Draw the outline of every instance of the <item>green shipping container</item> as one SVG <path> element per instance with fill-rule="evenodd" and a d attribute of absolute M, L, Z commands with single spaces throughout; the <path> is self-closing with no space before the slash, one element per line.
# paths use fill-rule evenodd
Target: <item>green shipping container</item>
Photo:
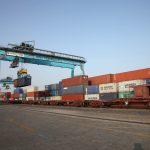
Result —
<path fill-rule="evenodd" d="M 130 98 L 134 97 L 134 91 L 130 91 L 132 92 L 119 92 L 118 94 L 119 98 Z"/>

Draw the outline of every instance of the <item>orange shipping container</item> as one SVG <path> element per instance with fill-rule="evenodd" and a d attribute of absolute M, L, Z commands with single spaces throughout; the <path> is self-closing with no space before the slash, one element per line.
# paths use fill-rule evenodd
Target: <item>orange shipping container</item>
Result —
<path fill-rule="evenodd" d="M 92 77 L 89 78 L 89 84 L 92 85 L 97 85 L 101 84 L 112 83 L 113 81 L 113 74 L 105 74 L 107 75 L 103 75 Z"/>
<path fill-rule="evenodd" d="M 150 68 L 148 68 L 144 69 L 138 70 L 126 72 L 114 74 L 113 81 L 114 82 L 120 82 L 132 80 L 136 80 L 141 79 L 150 78 Z"/>
<path fill-rule="evenodd" d="M 62 95 L 62 100 L 65 101 L 80 101 L 84 100 L 84 94 L 69 94 L 67 95 Z"/>
<path fill-rule="evenodd" d="M 71 78 L 63 79 L 62 82 L 62 86 L 65 87 L 70 86 L 83 85 L 88 85 L 88 76 L 84 75 L 80 76 L 78 76 Z"/>
<path fill-rule="evenodd" d="M 27 92 L 27 97 L 35 97 L 36 93 L 34 92 Z"/>

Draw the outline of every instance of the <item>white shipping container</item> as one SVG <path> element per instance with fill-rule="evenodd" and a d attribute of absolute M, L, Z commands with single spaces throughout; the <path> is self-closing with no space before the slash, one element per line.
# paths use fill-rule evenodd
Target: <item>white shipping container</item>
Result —
<path fill-rule="evenodd" d="M 27 86 L 26 89 L 27 92 L 31 92 L 38 91 L 38 87 L 36 86 Z"/>
<path fill-rule="evenodd" d="M 23 100 L 22 97 L 19 97 L 19 100 L 22 101 Z"/>
<path fill-rule="evenodd" d="M 26 99 L 27 101 L 32 100 L 34 100 L 34 97 L 26 97 Z"/>
<path fill-rule="evenodd" d="M 19 94 L 19 98 L 22 98 L 23 94 Z"/>
<path fill-rule="evenodd" d="M 42 101 L 45 101 L 47 99 L 44 97 L 39 97 L 38 99 Z"/>
<path fill-rule="evenodd" d="M 85 95 L 85 100 L 99 100 L 100 98 L 99 94 L 89 94 Z"/>
<path fill-rule="evenodd" d="M 47 98 L 44 100 L 49 101 L 51 100 L 51 97 L 45 97 Z"/>
<path fill-rule="evenodd" d="M 116 93 L 118 90 L 117 83 L 109 83 L 107 84 L 100 84 L 99 87 L 99 93 Z"/>
<path fill-rule="evenodd" d="M 144 80 L 133 80 L 131 81 L 119 82 L 118 85 L 118 91 L 121 92 L 127 92 L 134 91 L 134 86 L 141 85 L 147 84 L 146 83 L 146 81 Z"/>
<path fill-rule="evenodd" d="M 62 96 L 52 96 L 51 95 L 50 100 L 62 100 Z"/>

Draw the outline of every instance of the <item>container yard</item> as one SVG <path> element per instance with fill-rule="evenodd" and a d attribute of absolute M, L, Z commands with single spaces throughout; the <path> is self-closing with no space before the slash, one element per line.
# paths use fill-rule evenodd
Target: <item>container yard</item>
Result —
<path fill-rule="evenodd" d="M 48 66 L 62 67 L 71 69 L 71 77 L 62 79 L 54 83 L 47 83 L 42 91 L 38 86 L 31 85 L 33 77 L 29 74 L 28 70 L 24 68 L 20 68 L 17 73 L 17 78 L 13 79 L 8 77 L 0 80 L 0 85 L 1 83 L 4 90 L 0 90 L 0 111 L 1 115 L 0 132 L 0 145 L 2 150 L 13 150 L 20 149 L 24 150 L 29 149 L 37 149 L 41 150 L 45 149 L 49 150 L 50 149 L 55 150 L 59 149 L 74 150 L 79 149 L 83 150 L 100 149 L 105 150 L 109 149 L 113 150 L 120 149 L 127 150 L 125 149 L 142 150 L 148 150 L 150 146 L 149 144 L 150 134 L 149 135 L 150 127 L 150 68 L 148 68 L 113 74 L 107 74 L 91 77 L 84 74 L 84 65 L 87 61 L 83 57 L 42 50 L 36 49 L 32 46 L 21 42 L 21 45 L 10 48 L 0 47 L 0 55 L 4 52 L 7 54 L 2 59 L 12 61 L 10 68 L 17 68 L 19 63 L 19 57 L 30 64 L 40 64 Z M 75 76 L 74 74 L 74 70 L 77 65 L 81 68 L 81 75 Z M 26 58 L 21 56 L 26 54 Z"/>
<path fill-rule="evenodd" d="M 149 60 L 150 52 L 150 0 L 46 0 L 1 0 L 0 17 L 0 118 L 0 150 L 150 150 L 150 64 Z"/>
<path fill-rule="evenodd" d="M 0 92 L 1 103 L 27 104 L 52 105 L 69 106 L 88 107 L 105 107 L 128 108 L 150 108 L 150 67 L 145 69 L 131 71 L 122 73 L 101 75 L 93 77 L 89 77 L 86 75 L 77 76 L 69 78 L 63 79 L 57 83 L 53 84 L 45 85 L 45 90 L 41 91 L 37 86 L 26 86 L 27 81 L 19 83 L 19 86 L 17 86 L 12 93 L 10 92 Z M 14 81 L 14 87 L 16 87 L 16 79 Z M 115 82 L 120 81 L 121 78 L 121 82 Z M 24 87 L 20 87 L 21 85 Z M 31 85 L 31 79 L 30 82 Z M 91 105 L 92 102 L 92 106 Z"/>

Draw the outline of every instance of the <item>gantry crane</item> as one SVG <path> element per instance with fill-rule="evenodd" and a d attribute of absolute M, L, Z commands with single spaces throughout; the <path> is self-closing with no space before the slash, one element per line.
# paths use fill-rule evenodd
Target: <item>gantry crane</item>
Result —
<path fill-rule="evenodd" d="M 11 61 L 12 62 L 10 66 L 12 68 L 18 67 L 18 65 L 21 61 L 21 63 L 26 63 L 42 65 L 58 67 L 67 68 L 71 69 L 71 77 L 75 76 L 74 75 L 74 70 L 76 66 L 79 66 L 81 69 L 81 74 L 84 75 L 84 65 L 86 62 L 85 58 L 83 57 L 73 55 L 62 53 L 46 50 L 38 49 L 34 47 L 34 41 L 25 41 L 27 42 L 23 42 L 19 45 L 15 44 L 10 44 L 7 46 L 1 46 L 0 49 L 0 60 L 9 61 Z"/>

